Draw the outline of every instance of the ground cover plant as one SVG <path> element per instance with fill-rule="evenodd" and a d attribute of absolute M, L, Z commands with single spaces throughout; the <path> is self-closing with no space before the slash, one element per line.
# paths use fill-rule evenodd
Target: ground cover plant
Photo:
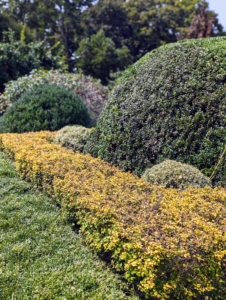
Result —
<path fill-rule="evenodd" d="M 50 142 L 54 139 L 55 134 L 50 132 L 19 134 L 5 134 L 0 136 L 0 148 L 14 160 L 21 177 L 25 178 L 54 197 L 68 213 L 68 217 L 77 221 L 84 236 L 92 248 L 108 257 L 109 262 L 118 270 L 123 271 L 126 278 L 143 292 L 148 299 L 184 299 L 188 300 L 201 299 L 209 299 L 222 300 L 226 298 L 225 281 L 226 237 L 224 233 L 226 224 L 226 189 L 219 187 L 214 189 L 207 187 L 202 189 L 192 188 L 181 191 L 155 186 L 132 174 L 123 172 L 99 159 L 63 148 Z"/>
<path fill-rule="evenodd" d="M 35 86 L 43 84 L 53 84 L 70 89 L 73 89 L 74 93 L 80 97 L 84 102 L 87 107 L 93 123 L 94 125 L 107 99 L 108 92 L 108 88 L 101 85 L 100 82 L 88 76 L 85 76 L 81 74 L 76 74 L 65 72 L 61 72 L 57 70 L 53 70 L 49 71 L 39 69 L 41 70 L 34 70 L 28 75 L 21 77 L 16 80 L 8 82 L 5 86 L 4 94 L 0 94 L 0 112 L 6 110 L 11 104 L 19 99 L 23 93 L 31 89 Z"/>
<path fill-rule="evenodd" d="M 74 232 L 66 221 L 64 212 L 56 207 L 56 203 L 51 199 L 32 188 L 31 184 L 20 180 L 13 164 L 7 159 L 6 155 L 0 152 L 0 257 L 0 299 L 8 300 L 11 299 L 37 299 L 41 300 L 48 299 L 74 299 L 90 299 L 94 300 L 117 299 L 138 299 L 137 297 L 130 295 L 127 285 L 122 282 L 118 276 L 110 271 L 102 261 L 85 246 L 84 241 L 81 235 Z"/>
<path fill-rule="evenodd" d="M 87 108 L 81 99 L 71 90 L 55 85 L 44 84 L 36 86 L 24 93 L 22 95 L 17 101 L 12 104 L 1 118 L 1 130 L 4 132 L 19 132 L 19 133 L 32 131 L 49 130 L 53 131 L 62 128 L 63 126 L 76 124 L 86 126 L 90 126 L 90 117 Z"/>
<path fill-rule="evenodd" d="M 118 166 L 123 170 L 129 170 L 139 175 L 143 173 L 145 169 L 161 162 L 166 159 L 174 160 L 191 165 L 197 168 L 208 177 L 212 174 L 226 143 L 226 37 L 187 40 L 166 45 L 150 52 L 125 72 L 111 93 L 94 130 L 85 148 L 85 152 Z M 226 160 L 225 156 L 213 179 L 213 184 L 226 186 Z"/>

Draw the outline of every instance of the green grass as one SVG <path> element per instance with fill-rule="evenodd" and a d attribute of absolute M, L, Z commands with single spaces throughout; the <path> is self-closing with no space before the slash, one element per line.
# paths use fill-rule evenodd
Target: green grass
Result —
<path fill-rule="evenodd" d="M 50 300 L 55 299 L 67 300 L 71 299 L 76 300 L 83 299 L 102 300 L 100 299 L 109 300 L 129 299 L 134 300 L 139 298 L 128 292 L 128 287 L 118 275 L 114 273 L 96 256 L 91 251 L 84 243 L 83 238 L 80 234 L 74 232 L 67 222 L 63 212 L 58 208 L 53 200 L 32 189 L 32 186 L 28 183 L 20 180 L 13 165 L 4 154 L 0 152 L 0 300 L 10 300 L 43 299 Z"/>

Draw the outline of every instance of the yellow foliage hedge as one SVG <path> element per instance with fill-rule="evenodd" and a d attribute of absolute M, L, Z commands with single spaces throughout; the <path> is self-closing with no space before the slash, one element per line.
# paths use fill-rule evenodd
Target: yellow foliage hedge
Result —
<path fill-rule="evenodd" d="M 123 172 L 98 159 L 63 148 L 58 145 L 50 144 L 56 134 L 51 132 L 41 132 L 37 133 L 13 134 L 0 134 L 0 148 L 15 160 L 16 166 L 22 178 L 26 178 L 58 200 L 61 205 L 70 212 L 81 226 L 81 230 L 92 247 L 109 256 L 112 264 L 115 268 L 124 272 L 126 278 L 137 286 L 144 293 L 147 298 L 163 300 L 168 299 L 226 299 L 226 188 L 205 188 L 201 189 L 190 188 L 182 192 L 172 189 L 154 186 L 131 174 Z"/>

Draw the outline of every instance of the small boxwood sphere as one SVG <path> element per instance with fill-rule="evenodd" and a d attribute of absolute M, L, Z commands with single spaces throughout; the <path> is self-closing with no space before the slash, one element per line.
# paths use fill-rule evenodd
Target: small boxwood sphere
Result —
<path fill-rule="evenodd" d="M 173 188 L 181 190 L 188 188 L 190 186 L 198 188 L 202 188 L 206 186 L 211 186 L 211 180 L 200 172 L 198 169 L 192 166 L 172 160 L 166 160 L 161 163 L 156 165 L 151 168 L 147 169 L 142 176 L 143 179 L 155 185 L 160 185 L 166 188 Z"/>
<path fill-rule="evenodd" d="M 149 53 L 127 70 L 111 93 L 109 99 L 102 112 L 97 125 L 85 147 L 85 151 L 95 156 L 99 156 L 106 161 L 118 166 L 122 169 L 132 171 L 139 175 L 146 169 L 167 159 L 177 160 L 194 166 L 207 176 L 211 175 L 226 144 L 226 37 L 221 37 L 182 41 L 161 47 Z M 225 157 L 212 182 L 217 185 L 226 185 L 226 162 Z"/>
<path fill-rule="evenodd" d="M 71 90 L 55 85 L 47 85 L 45 84 L 37 86 L 30 90 L 22 94 L 19 100 L 14 103 L 7 110 L 3 116 L 3 122 L 4 132 L 15 132 L 19 133 L 33 131 L 49 130 L 52 131 L 57 130 L 66 125 L 75 124 L 86 126 L 90 126 L 90 118 L 86 107 L 82 100 Z"/>
<path fill-rule="evenodd" d="M 79 125 L 75 125 L 73 126 L 66 126 L 59 130 L 56 135 L 54 141 L 54 143 L 59 144 L 62 146 L 72 150 L 82 152 L 92 129 L 88 128 Z"/>

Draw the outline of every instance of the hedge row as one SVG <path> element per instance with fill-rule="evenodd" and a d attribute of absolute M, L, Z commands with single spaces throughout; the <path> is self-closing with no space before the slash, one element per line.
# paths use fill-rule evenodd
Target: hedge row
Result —
<path fill-rule="evenodd" d="M 20 134 L 6 134 L 0 135 L 0 149 L 7 153 L 15 160 L 16 166 L 22 178 L 28 179 L 38 187 L 44 189 L 60 203 L 81 226 L 81 230 L 92 247 L 96 250 L 107 255 L 112 264 L 117 270 L 124 271 L 125 277 L 142 291 L 148 299 L 170 299 L 226 299 L 225 283 L 226 265 L 226 189 L 220 187 L 213 189 L 209 187 L 202 189 L 190 188 L 182 192 L 172 189 L 154 186 L 129 173 L 125 173 L 98 159 L 93 158 L 89 155 L 80 154 L 50 143 L 54 138 L 54 133 L 45 132 Z"/>

